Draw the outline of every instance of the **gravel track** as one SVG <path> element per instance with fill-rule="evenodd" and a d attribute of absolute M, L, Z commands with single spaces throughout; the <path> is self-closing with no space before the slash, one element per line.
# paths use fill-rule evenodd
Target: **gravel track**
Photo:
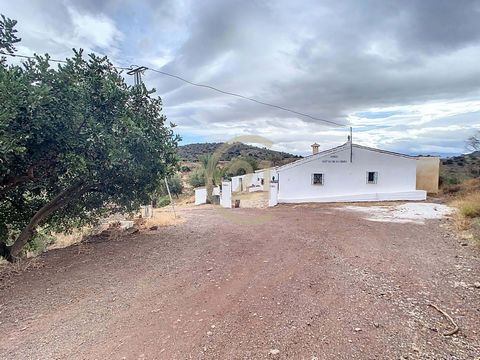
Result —
<path fill-rule="evenodd" d="M 445 220 L 428 220 L 423 224 L 374 222 L 362 219 L 361 214 L 321 205 L 315 206 L 280 206 L 269 209 L 235 209 L 223 211 L 213 208 L 180 209 L 180 215 L 186 219 L 184 223 L 128 236 L 51 251 L 40 257 L 38 266 L 11 278 L 5 278 L 0 295 L 0 358 L 5 359 L 393 359 L 473 359 L 480 354 L 480 290 L 474 284 L 480 280 L 479 252 L 471 246 L 462 246 L 460 241 L 448 233 Z M 454 336 L 442 336 L 452 325 L 428 303 L 433 303 L 451 315 L 461 328 Z"/>

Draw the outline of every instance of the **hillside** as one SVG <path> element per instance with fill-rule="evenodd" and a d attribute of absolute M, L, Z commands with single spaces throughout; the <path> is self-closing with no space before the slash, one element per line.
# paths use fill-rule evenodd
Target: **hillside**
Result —
<path fill-rule="evenodd" d="M 292 161 L 300 158 L 300 156 L 291 154 L 285 152 L 281 152 L 240 143 L 235 143 L 221 158 L 222 161 L 229 161 L 238 156 L 249 156 L 254 158 L 258 161 L 267 160 L 278 163 L 283 163 Z M 178 148 L 178 154 L 183 161 L 198 161 L 201 156 L 204 155 L 213 153 L 224 143 L 196 143 L 180 146 Z"/>
<path fill-rule="evenodd" d="M 441 158 L 441 172 L 442 180 L 448 183 L 453 184 L 462 182 L 463 180 L 480 176 L 480 151 L 478 151 L 468 154 L 464 154 L 457 156 L 446 158 Z"/>

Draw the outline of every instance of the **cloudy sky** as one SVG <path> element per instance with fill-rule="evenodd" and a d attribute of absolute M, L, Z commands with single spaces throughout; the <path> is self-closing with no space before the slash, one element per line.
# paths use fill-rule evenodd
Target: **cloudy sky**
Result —
<path fill-rule="evenodd" d="M 18 28 L 22 40 L 17 52 L 27 55 L 47 52 L 58 59 L 70 56 L 72 48 L 81 48 L 108 56 L 120 66 L 142 65 L 175 74 L 196 82 L 209 85 L 353 127 L 355 143 L 413 154 L 452 154 L 465 152 L 465 139 L 480 129 L 480 1 L 458 0 L 349 0 L 313 1 L 157 0 L 82 0 L 70 1 L 0 0 L 0 12 L 19 21 Z M 343 143 L 348 135 L 347 127 L 334 127 L 321 122 L 186 84 L 149 70 L 144 78 L 147 85 L 156 88 L 164 103 L 164 109 L 169 120 L 176 123 L 184 143 L 228 140 L 240 135 L 261 135 L 274 143 L 273 148 L 299 154 L 308 154 L 312 142 L 319 142 L 323 149 Z"/>

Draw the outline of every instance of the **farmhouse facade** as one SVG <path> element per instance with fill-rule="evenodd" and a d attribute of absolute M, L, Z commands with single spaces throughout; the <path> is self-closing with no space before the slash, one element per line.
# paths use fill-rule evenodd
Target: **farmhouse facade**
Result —
<path fill-rule="evenodd" d="M 325 151 L 317 152 L 314 147 L 314 154 L 276 169 L 278 176 L 278 203 L 325 202 L 375 201 L 396 200 L 426 200 L 426 191 L 416 189 L 417 158 L 401 154 L 358 145 L 348 142 L 340 146 Z"/>
<path fill-rule="evenodd" d="M 439 157 L 416 157 L 354 144 L 349 141 L 344 144 L 334 148 L 319 152 L 319 145 L 315 143 L 312 147 L 312 155 L 282 166 L 259 170 L 251 173 L 231 178 L 231 186 L 227 187 L 229 199 L 232 193 L 265 192 L 269 207 L 281 203 L 330 202 L 348 202 L 414 200 L 418 201 L 425 200 L 428 192 L 435 193 L 438 189 L 438 181 Z M 203 189 L 199 189 L 198 193 L 205 197 Z M 222 188 L 221 199 L 224 192 Z"/>

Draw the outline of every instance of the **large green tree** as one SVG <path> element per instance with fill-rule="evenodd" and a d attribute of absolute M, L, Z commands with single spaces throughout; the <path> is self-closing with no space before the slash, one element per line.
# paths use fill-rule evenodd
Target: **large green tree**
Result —
<path fill-rule="evenodd" d="M 20 65 L 8 65 L 3 58 L 0 67 L 0 171 L 0 254 L 10 260 L 14 260 L 20 256 L 25 245 L 30 242 L 39 226 L 59 231 L 67 231 L 75 227 L 95 222 L 101 216 L 109 213 L 135 211 L 142 204 L 148 203 L 162 180 L 174 172 L 178 139 L 162 114 L 162 101 L 144 86 L 129 86 L 121 74 L 106 57 L 99 57 L 92 54 L 85 57 L 80 49 L 64 64 L 54 67 L 50 66 L 48 55 L 39 56 Z M 11 20 L 3 18 L 0 22 L 0 48 L 11 54 L 16 39 Z"/>

